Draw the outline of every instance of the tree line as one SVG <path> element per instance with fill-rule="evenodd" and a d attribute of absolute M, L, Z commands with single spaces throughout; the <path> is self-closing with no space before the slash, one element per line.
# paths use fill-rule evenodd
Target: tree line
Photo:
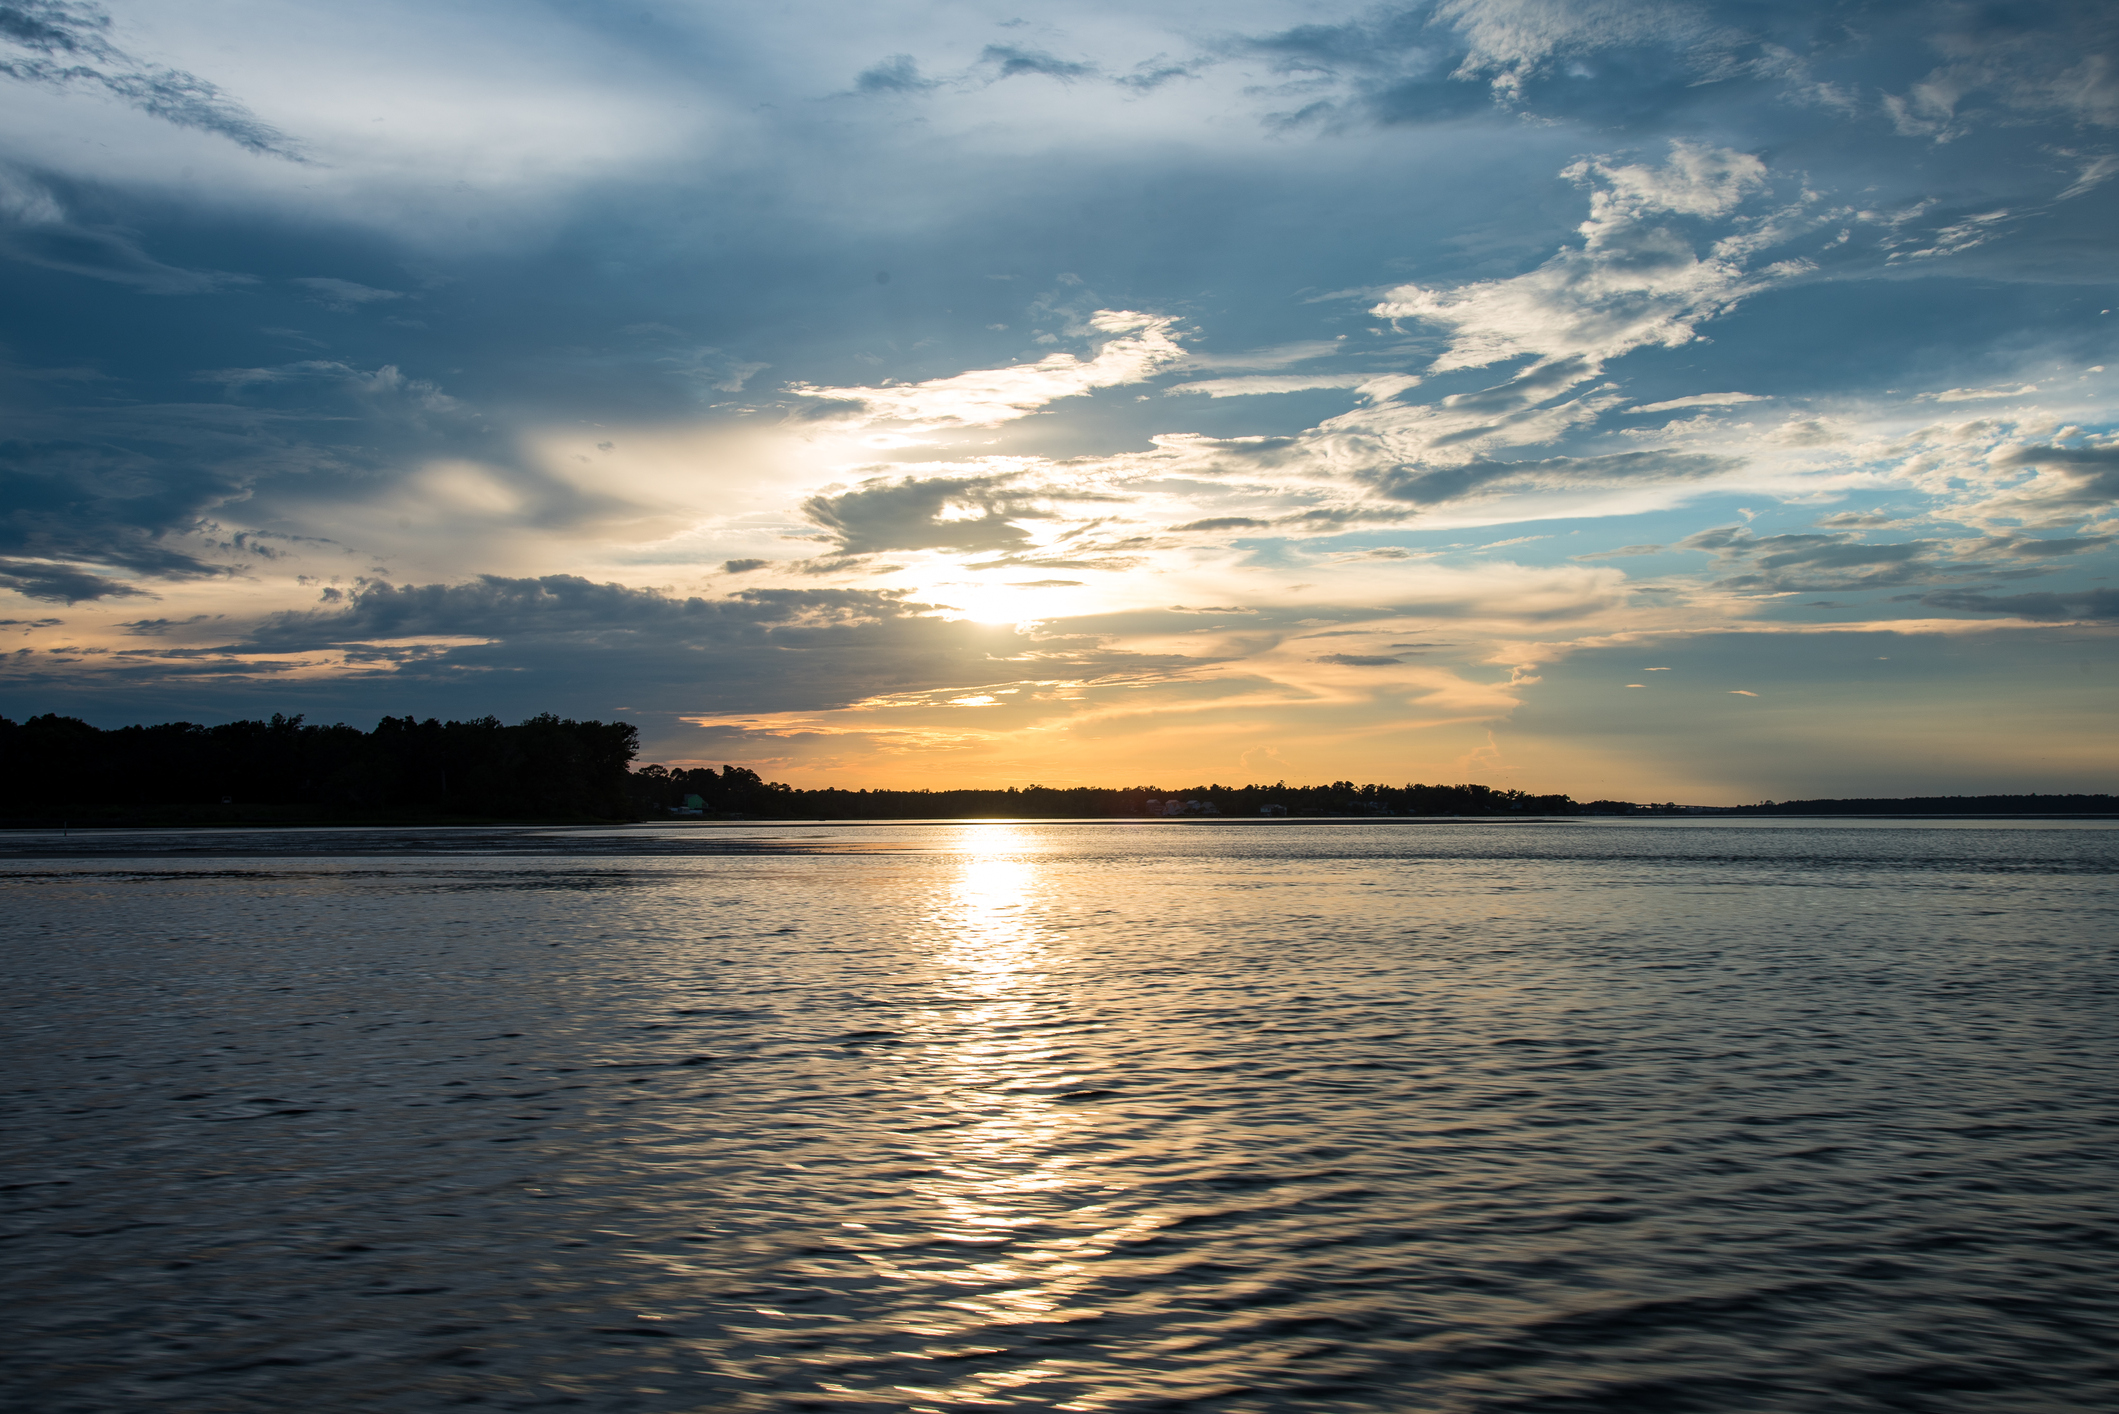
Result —
<path fill-rule="evenodd" d="M 1290 815 L 1486 815 L 1569 812 L 1578 808 L 1566 795 L 1540 795 L 1479 785 L 1357 785 L 1349 780 L 1316 786 L 1207 784 L 1181 790 L 1144 785 L 1126 788 L 1025 786 L 996 789 L 890 790 L 801 789 L 763 779 L 745 767 L 676 769 L 652 764 L 632 772 L 631 787 L 642 817 L 663 816 L 693 800 L 704 814 L 773 818 L 888 819 L 983 817 L 1056 818 L 1136 816 L 1150 814 L 1257 816 L 1267 808 Z"/>
<path fill-rule="evenodd" d="M 1178 790 L 1156 786 L 885 790 L 804 789 L 765 780 L 748 767 L 633 766 L 639 737 L 632 723 L 570 720 L 546 713 L 509 726 L 490 716 L 471 721 L 383 717 L 371 732 L 343 724 L 308 725 L 299 714 L 209 726 L 183 722 L 101 729 L 77 718 L 46 714 L 19 723 L 0 716 L 0 816 L 17 821 L 163 819 L 668 819 L 678 815 L 780 819 L 1103 818 L 1152 816 L 1365 816 L 1991 814 L 2119 814 L 2119 797 L 2086 794 L 1775 801 L 1722 809 L 1608 800 L 1577 803 L 1568 796 L 1468 784 L 1197 785 Z"/>
<path fill-rule="evenodd" d="M 628 767 L 637 750 L 637 730 L 632 724 L 568 720 L 546 713 L 510 726 L 491 716 L 469 722 L 383 717 L 371 732 L 343 724 L 309 726 L 299 714 L 209 726 L 183 722 L 101 729 L 76 718 L 46 714 L 18 723 L 0 716 L 0 814 L 18 818 L 59 815 L 82 819 L 165 815 L 179 806 L 211 819 L 217 807 L 265 808 L 265 816 L 310 813 L 361 816 L 629 819 Z"/>

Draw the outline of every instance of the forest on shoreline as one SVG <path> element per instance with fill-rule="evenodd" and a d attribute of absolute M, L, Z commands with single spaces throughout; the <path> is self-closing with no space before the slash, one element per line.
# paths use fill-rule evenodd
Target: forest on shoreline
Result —
<path fill-rule="evenodd" d="M 384 717 L 371 732 L 343 724 L 307 725 L 300 715 L 206 726 L 183 722 L 101 729 L 75 718 L 43 713 L 19 723 L 0 716 L 0 819 L 12 824 L 278 824 L 777 819 L 834 820 L 1009 818 L 1526 816 L 1531 815 L 2119 815 L 2119 797 L 2097 794 L 2044 794 L 1781 801 L 1722 808 L 1573 798 L 1472 784 L 1227 785 L 888 790 L 805 789 L 765 780 L 749 768 L 634 766 L 639 737 L 634 725 L 539 715 L 509 726 L 490 716 L 469 722 Z"/>

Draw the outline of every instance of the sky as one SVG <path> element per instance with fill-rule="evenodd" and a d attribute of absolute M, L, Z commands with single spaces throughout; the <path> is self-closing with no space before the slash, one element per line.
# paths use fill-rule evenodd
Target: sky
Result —
<path fill-rule="evenodd" d="M 1829 796 L 2119 789 L 2119 10 L 2109 5 L 1435 0 L 1431 3 L 697 3 L 0 0 L 0 714 L 66 713 L 103 725 L 303 713 L 310 722 L 558 714 L 636 722 L 647 761 L 743 765 L 797 785 L 858 787 L 1464 781 L 1597 798 L 1719 803 Z"/>

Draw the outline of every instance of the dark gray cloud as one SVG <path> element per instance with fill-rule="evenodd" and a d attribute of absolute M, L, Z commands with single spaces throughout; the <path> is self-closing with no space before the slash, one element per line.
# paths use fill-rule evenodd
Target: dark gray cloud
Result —
<path fill-rule="evenodd" d="M 1399 666 L 1403 660 L 1397 656 L 1382 655 L 1329 654 L 1316 657 L 1314 661 L 1321 663 L 1345 666 L 1367 667 L 1372 666 Z"/>
<path fill-rule="evenodd" d="M 989 45 L 982 52 L 979 63 L 996 67 L 1000 78 L 1024 76 L 1043 76 L 1066 80 L 1095 76 L 1097 70 L 1092 64 L 1063 60 L 1046 52 L 1005 45 Z"/>
<path fill-rule="evenodd" d="M 2013 488 L 1993 502 L 1993 509 L 2054 523 L 2101 511 L 2119 502 L 2119 445 L 2081 446 L 2033 445 L 2006 450 L 1995 459 L 2000 466 L 2034 469 L 2044 474 L 2050 484 Z"/>
<path fill-rule="evenodd" d="M 1828 592 L 1960 582 L 1973 577 L 2017 579 L 2047 574 L 2042 562 L 2103 549 L 2119 540 L 2119 535 L 2049 538 L 2006 534 L 1954 545 L 1932 539 L 1865 544 L 1856 532 L 1800 533 L 1759 536 L 1742 527 L 1725 526 L 1691 535 L 1672 548 L 1713 552 L 1720 568 L 1743 570 L 1717 581 L 1717 587 L 1748 593 Z M 2014 597 L 2023 602 L 2053 599 L 2051 594 Z M 1941 603 L 1934 595 L 1922 602 Z"/>
<path fill-rule="evenodd" d="M 340 312 L 348 312 L 366 304 L 407 298 L 404 292 L 373 287 L 334 277 L 296 277 L 291 283 L 304 287 L 318 303 Z"/>
<path fill-rule="evenodd" d="M 70 565 L 44 563 L 0 556 L 0 585 L 34 600 L 72 604 L 87 601 L 145 596 L 145 592 L 131 585 Z"/>
<path fill-rule="evenodd" d="M 195 615 L 183 620 L 174 620 L 166 618 L 145 619 L 117 624 L 128 636 L 143 637 L 162 637 L 175 630 L 206 620 L 207 615 Z"/>
<path fill-rule="evenodd" d="M 141 111 L 175 125 L 213 133 L 257 153 L 304 161 L 297 144 L 206 80 L 187 72 L 138 60 L 111 42 L 111 18 L 101 7 L 76 0 L 15 0 L 0 5 L 0 43 L 16 51 L 0 59 L 0 73 L 19 81 L 52 85 L 98 87 Z"/>
<path fill-rule="evenodd" d="M 678 598 L 565 574 L 522 579 L 487 575 L 467 583 L 399 587 L 380 581 L 363 582 L 342 610 L 280 613 L 269 618 L 240 645 L 253 651 L 298 652 L 382 639 L 428 636 L 488 636 L 505 640 L 594 636 L 608 640 L 635 632 L 699 642 L 760 642 L 775 632 L 800 634 L 808 645 L 839 641 L 846 632 L 883 623 L 928 623 L 913 616 L 934 606 L 905 602 L 902 595 L 876 590 L 748 590 L 726 599 Z"/>
<path fill-rule="evenodd" d="M 1606 559 L 1637 557 L 1661 553 L 1665 548 L 1662 544 L 1637 544 L 1606 551 L 1578 555 L 1570 557 L 1578 561 L 1590 561 Z"/>
<path fill-rule="evenodd" d="M 251 678 L 271 679 L 276 701 L 334 711 L 562 711 L 607 716 L 619 702 L 665 724 L 686 713 L 830 710 L 877 694 L 964 688 L 1015 679 L 1085 679 L 1183 666 L 1193 659 L 1110 650 L 1095 637 L 1035 633 L 941 617 L 934 606 L 883 590 L 749 590 L 724 599 L 679 598 L 563 574 L 531 578 L 483 576 L 467 583 L 402 586 L 366 580 L 335 608 L 275 614 L 238 640 L 204 647 L 142 647 L 109 655 L 91 678 L 70 675 L 52 654 L 4 658 L 15 700 L 243 701 Z M 342 655 L 357 668 L 351 677 L 287 681 L 293 668 L 325 652 Z"/>
<path fill-rule="evenodd" d="M 1137 64 L 1130 73 L 1113 77 L 1113 82 L 1123 87 L 1142 92 L 1148 92 L 1178 79 L 1200 77 L 1199 65 L 1172 62 L 1161 54 L 1154 58 Z"/>
<path fill-rule="evenodd" d="M 1870 0 L 1857 6 L 1758 5 L 1736 0 L 1699 4 L 1482 3 L 1478 0 L 1432 0 L 1413 4 L 1384 4 L 1344 23 L 1307 25 L 1233 41 L 1226 53 L 1265 59 L 1287 80 L 1281 123 L 1434 122 L 1494 108 L 1631 128 L 1666 120 L 1689 110 L 1762 100 L 1805 107 L 1832 121 L 1858 114 L 1902 135 L 1948 141 L 1984 125 L 2040 119 L 2095 129 L 2119 123 L 2119 71 L 2109 63 L 2119 29 L 2110 7 L 2069 0 L 2032 0 L 2009 6 Z"/>
<path fill-rule="evenodd" d="M 893 54 L 857 74 L 852 92 L 860 96 L 883 97 L 924 94 L 943 89 L 965 89 L 1017 77 L 1047 77 L 1069 82 L 1079 79 L 1099 78 L 1137 93 L 1147 93 L 1179 79 L 1199 77 L 1200 63 L 1173 60 L 1163 53 L 1137 63 L 1126 73 L 1108 73 L 1096 63 L 1063 59 L 1048 52 L 1015 45 L 987 45 L 971 67 L 945 79 L 924 75 L 912 55 Z"/>
<path fill-rule="evenodd" d="M 1538 361 L 1503 383 L 1478 391 L 1448 396 L 1441 400 L 1441 406 L 1454 410 L 1499 417 L 1534 406 L 1596 375 L 1600 365 L 1582 357 L 1571 356 Z M 1643 261 L 1668 259 L 1664 252 L 1658 249 L 1645 253 Z"/>
<path fill-rule="evenodd" d="M 1278 517 L 1273 524 L 1278 526 L 1322 528 L 1371 523 L 1396 523 L 1417 518 L 1418 512 L 1386 507 L 1355 506 L 1315 508 Z"/>
<path fill-rule="evenodd" d="M 1269 518 L 1226 516 L 1185 523 L 1173 528 L 1177 532 L 1213 532 L 1254 529 L 1301 529 L 1322 531 L 1368 524 L 1392 524 L 1417 519 L 1420 513 L 1393 507 L 1358 505 L 1313 508 Z M 1379 550 L 1368 553 L 1389 557 L 1403 557 L 1404 552 Z"/>
<path fill-rule="evenodd" d="M 1223 516 L 1191 522 L 1174 527 L 1178 531 L 1198 531 L 1207 532 L 1240 529 L 1266 528 L 1275 522 L 1244 516 Z"/>
<path fill-rule="evenodd" d="M 1702 454 L 1661 451 L 1640 451 L 1587 457 L 1562 457 L 1516 462 L 1482 459 L 1460 465 L 1429 468 L 1397 467 L 1361 471 L 1356 475 L 1382 496 L 1419 505 L 1438 505 L 1504 486 L 1557 488 L 1645 480 L 1695 480 L 1738 469 L 1743 464 L 1740 459 Z"/>
<path fill-rule="evenodd" d="M 993 560 L 965 564 L 965 569 L 980 571 L 1005 568 L 1020 569 L 1091 570 L 1120 570 L 1130 568 L 1143 562 L 1138 558 L 1114 555 L 1098 558 L 1070 558 L 1051 556 L 1011 556 Z"/>
<path fill-rule="evenodd" d="M 48 270 L 80 275 L 158 295 L 198 295 L 253 282 L 250 276 L 228 272 L 182 268 L 157 259 L 141 248 L 135 235 L 121 226 L 80 221 L 45 181 L 19 169 L 0 162 L 0 255 Z"/>
<path fill-rule="evenodd" d="M 1335 122 L 1358 118 L 1385 123 L 1431 122 L 1499 108 L 1622 122 L 1699 103 L 1701 86 L 1749 74 L 1727 58 L 1741 40 L 1705 8 L 1646 7 L 1630 10 L 1565 4 L 1490 6 L 1439 0 L 1433 3 L 1383 5 L 1341 25 L 1307 25 L 1241 42 L 1240 50 L 1265 58 L 1291 80 L 1289 96 L 1307 100 L 1283 116 L 1284 123 Z"/>
<path fill-rule="evenodd" d="M 171 478 L 167 466 L 148 453 L 114 444 L 59 440 L 0 442 L 0 550 L 9 556 L 8 585 L 34 598 L 66 602 L 137 595 L 141 591 L 98 574 L 84 565 L 115 569 L 153 580 L 192 580 L 226 575 L 232 571 L 169 544 L 170 538 L 197 530 L 206 512 L 235 491 L 235 484 L 196 466 L 190 478 Z"/>
<path fill-rule="evenodd" d="M 1984 579 L 2029 579 L 2048 572 L 2038 562 L 2104 547 L 2114 536 L 2081 536 L 2078 541 L 2038 541 L 2030 536 L 1995 536 L 1971 543 L 1908 540 L 1869 546 L 1854 534 L 1754 534 L 1741 526 L 1722 526 L 1685 537 L 1671 548 L 1714 552 L 1717 568 L 1742 571 L 1713 583 L 1741 594 L 1820 594 L 1851 589 L 1883 589 Z"/>
<path fill-rule="evenodd" d="M 864 94 L 902 94 L 928 91 L 939 86 L 938 81 L 925 78 L 920 74 L 916 63 L 910 55 L 898 54 L 889 57 L 859 74 L 855 82 L 855 91 Z"/>
<path fill-rule="evenodd" d="M 1863 543 L 1854 533 L 1793 533 L 1759 537 L 1743 527 L 1727 526 L 1697 533 L 1678 542 L 1673 548 L 1713 552 L 1720 568 L 1745 570 L 1717 581 L 1717 587 L 1745 593 L 1831 592 L 1907 586 L 1959 579 L 1974 573 L 1992 573 L 1992 567 L 1952 560 L 1941 541 L 1921 540 L 1876 544 Z"/>
<path fill-rule="evenodd" d="M 1833 530 L 1882 527 L 1895 524 L 1898 518 L 1888 513 L 1843 512 L 1820 518 L 1815 524 L 1822 529 Z"/>
<path fill-rule="evenodd" d="M 1933 28 L 1926 36 L 1927 46 L 1941 62 L 1901 92 L 1887 94 L 1884 101 L 1900 132 L 1944 141 L 1959 138 L 1979 123 L 2033 116 L 2055 117 L 2090 128 L 2119 126 L 2119 68 L 2111 62 L 2119 46 L 2119 13 L 2103 3 L 2032 2 L 2007 5 L 1957 4 L 1931 7 Z"/>
<path fill-rule="evenodd" d="M 24 591 L 52 600 L 123 596 L 142 582 L 195 580 L 239 574 L 238 566 L 281 557 L 296 544 L 342 556 L 355 548 L 341 541 L 298 533 L 287 523 L 394 491 L 440 456 L 475 462 L 509 491 L 512 508 L 477 511 L 484 522 L 562 531 L 632 511 L 609 494 L 549 473 L 427 380 L 408 376 L 392 365 L 366 370 L 332 360 L 229 370 L 186 378 L 221 383 L 230 401 L 130 402 L 113 397 L 89 408 L 43 400 L 52 390 L 18 384 L 14 419 L 21 428 L 75 429 L 92 435 L 20 437 L 0 442 L 0 554 L 66 569 L 15 567 Z"/>
<path fill-rule="evenodd" d="M 1921 596 L 1920 603 L 1936 608 L 1981 613 L 1994 613 L 2040 620 L 2082 619 L 2119 619 L 2119 591 L 2108 589 L 2085 589 L 2075 591 L 2043 592 L 1998 596 L 1972 591 L 1940 591 Z"/>
<path fill-rule="evenodd" d="M 1994 536 L 1981 541 L 1969 549 L 1971 554 L 2002 554 L 2013 558 L 2048 559 L 2075 555 L 2101 549 L 2119 540 L 2119 534 L 2067 537 Z"/>
<path fill-rule="evenodd" d="M 908 478 L 893 482 L 871 483 L 839 495 L 816 495 L 802 502 L 803 515 L 835 536 L 840 553 L 851 555 L 893 550 L 944 549 L 971 553 L 1015 550 L 1026 545 L 1030 536 L 1013 520 L 1037 515 L 1030 498 L 1010 488 L 1006 477 Z"/>

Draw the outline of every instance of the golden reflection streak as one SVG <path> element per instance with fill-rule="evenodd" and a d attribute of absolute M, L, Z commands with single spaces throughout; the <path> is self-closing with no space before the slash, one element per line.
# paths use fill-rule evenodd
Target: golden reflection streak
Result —
<path fill-rule="evenodd" d="M 1071 1231 L 948 1270 L 924 1269 L 925 1279 L 976 1289 L 922 1314 L 909 1334 L 966 1336 L 980 1326 L 1065 1319 L 1074 1296 L 1093 1280 L 1086 1261 L 1104 1254 L 1135 1227 L 1153 1228 L 1152 1214 L 1129 1214 L 1116 1230 L 1107 1225 L 1111 1194 L 1099 1179 L 1077 1173 L 1076 1132 L 1093 1121 L 1093 1112 L 1055 1102 L 1072 1081 L 1053 1033 L 1049 968 L 1066 962 L 1038 920 L 1050 891 L 1039 869 L 1035 837 L 1019 826 L 967 825 L 957 844 L 966 859 L 937 911 L 939 983 L 956 997 L 956 1005 L 934 1015 L 940 1035 L 930 1047 L 933 1111 L 962 1117 L 934 1154 L 939 1177 L 922 1192 L 940 1214 L 936 1235 L 970 1243 L 1000 1242 L 1018 1228 L 1062 1225 Z M 975 1401 L 1055 1373 L 1030 1367 L 969 1377 L 955 1389 L 920 1389 L 927 1398 Z M 1104 1201 L 1070 1202 L 1071 1193 Z M 935 1318 L 962 1312 L 955 1322 Z"/>

